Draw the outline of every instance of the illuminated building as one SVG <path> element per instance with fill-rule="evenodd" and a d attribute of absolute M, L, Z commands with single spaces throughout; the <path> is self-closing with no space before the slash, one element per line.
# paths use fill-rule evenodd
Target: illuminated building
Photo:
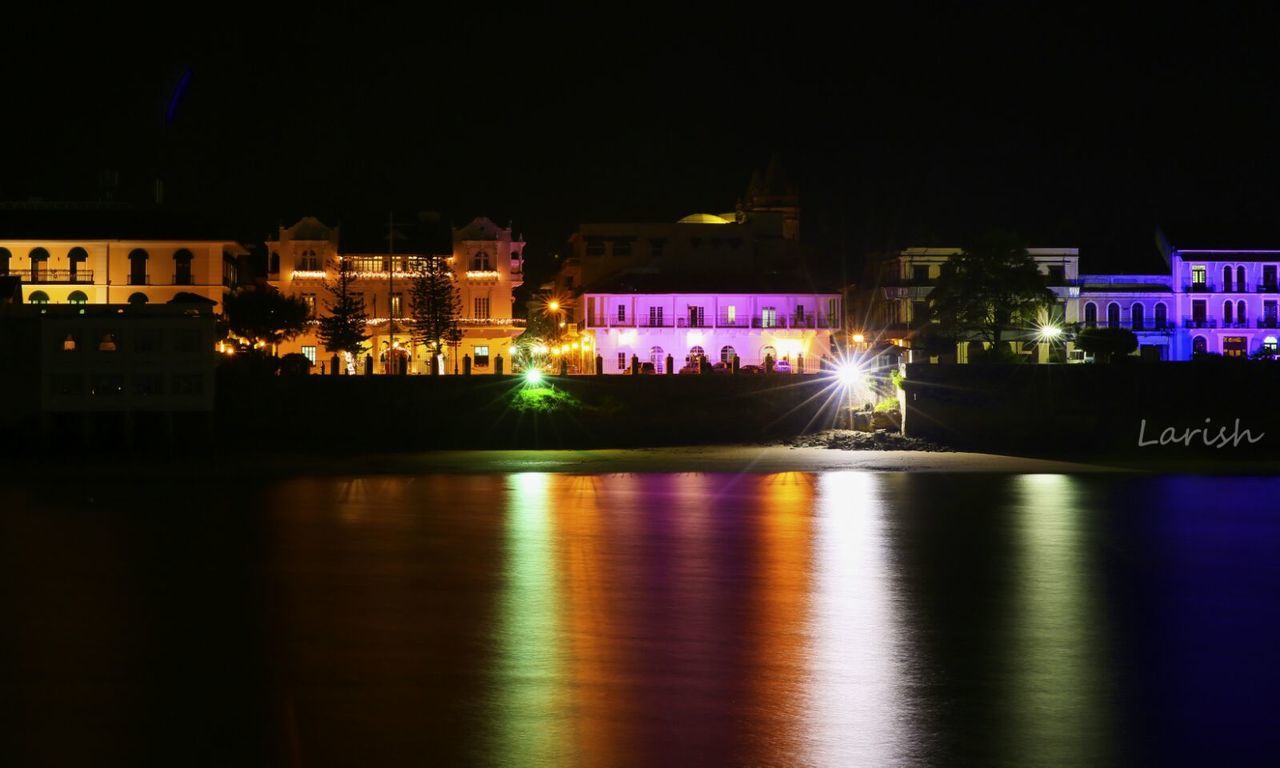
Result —
<path fill-rule="evenodd" d="M 305 217 L 291 227 L 281 227 L 276 239 L 267 242 L 269 284 L 287 294 L 305 299 L 320 316 L 332 297 L 323 286 L 335 280 L 339 257 L 349 262 L 357 275 L 352 288 L 364 301 L 372 338 L 370 351 L 376 372 L 394 370 L 394 360 L 402 359 L 411 373 L 429 373 L 429 352 L 411 341 L 411 285 L 418 265 L 426 258 L 421 241 L 409 241 L 393 248 L 372 249 L 353 239 L 348 245 L 336 227 L 329 227 L 313 217 Z M 523 283 L 523 240 L 482 216 L 451 232 L 451 254 L 437 256 L 449 260 L 461 300 L 460 327 L 464 336 L 458 351 L 446 348 L 441 365 L 443 373 L 462 372 L 464 355 L 472 360 L 472 373 L 493 373 L 498 355 L 504 359 L 505 372 L 512 371 L 509 350 L 515 337 L 523 331 L 524 321 L 512 316 L 512 291 Z M 318 366 L 330 359 L 312 324 L 310 331 L 282 345 L 279 353 L 303 353 Z"/>
<path fill-rule="evenodd" d="M 219 309 L 225 292 L 236 284 L 238 259 L 247 252 L 238 242 L 213 232 L 206 224 L 159 210 L 111 206 L 7 205 L 0 209 L 0 274 L 21 278 L 22 302 L 29 304 L 156 304 L 197 296 L 210 301 Z"/>
<path fill-rule="evenodd" d="M 1168 249 L 1169 272 L 1161 274 L 1081 274 L 1078 269 L 1079 251 L 1073 248 L 1028 248 L 1058 300 L 1047 321 L 1066 327 L 1114 327 L 1132 330 L 1138 339 L 1138 355 L 1147 361 L 1188 360 L 1197 352 L 1239 357 L 1275 354 L 1280 330 L 1280 250 L 1252 249 Z M 881 263 L 879 287 L 871 298 L 870 325 L 882 328 L 886 338 L 902 338 L 904 346 L 911 347 L 911 337 L 928 323 L 929 296 L 945 261 L 961 251 L 957 248 L 908 248 Z M 1063 360 L 1082 360 L 1084 356 L 1069 340 L 1056 345 L 1035 329 L 1028 329 L 1010 344 L 1041 362 L 1050 360 L 1053 347 L 1064 349 Z M 956 349 L 956 361 L 965 362 L 969 345 L 962 343 Z"/>
<path fill-rule="evenodd" d="M 605 374 L 625 373 L 634 354 L 640 362 L 652 362 L 658 372 L 665 372 L 668 354 L 677 372 L 686 365 L 695 365 L 698 356 L 705 356 L 709 362 L 730 365 L 735 354 L 742 365 L 765 365 L 766 355 L 795 372 L 817 372 L 822 359 L 831 355 L 833 333 L 840 329 L 843 315 L 840 294 L 806 291 L 778 280 L 746 281 L 726 277 L 698 279 L 657 275 L 627 275 L 602 284 L 599 291 L 588 291 L 581 296 L 584 308 L 583 327 L 603 361 Z"/>
<path fill-rule="evenodd" d="M 585 292 L 595 290 L 602 282 L 630 273 L 660 273 L 665 275 L 734 276 L 744 277 L 763 274 L 793 274 L 800 269 L 799 224 L 800 211 L 798 194 L 775 159 L 764 175 L 756 173 L 733 211 L 714 213 L 693 213 L 673 222 L 640 222 L 582 223 L 569 240 L 570 251 L 559 267 L 555 278 L 543 287 L 548 294 L 565 297 L 565 320 L 572 325 L 584 309 L 576 299 Z"/>

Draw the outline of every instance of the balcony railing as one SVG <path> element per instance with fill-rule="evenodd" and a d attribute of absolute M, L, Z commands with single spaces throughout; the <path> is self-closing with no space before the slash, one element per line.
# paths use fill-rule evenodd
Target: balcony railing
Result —
<path fill-rule="evenodd" d="M 1210 283 L 1200 283 L 1193 282 L 1184 284 L 1184 291 L 1191 293 L 1207 293 L 1216 291 L 1214 285 Z"/>
<path fill-rule="evenodd" d="M 1261 329 L 1271 329 L 1280 328 L 1280 319 L 1274 318 L 1264 318 L 1257 320 L 1257 327 Z"/>
<path fill-rule="evenodd" d="M 647 316 L 633 317 L 620 320 L 613 316 L 592 315 L 586 318 L 586 326 L 596 328 L 622 327 L 659 328 L 733 328 L 810 330 L 821 329 L 837 329 L 841 327 L 840 317 L 836 316 L 808 314 L 802 317 L 793 317 L 780 316 L 766 320 L 765 316 L 737 316 L 731 319 L 726 315 L 714 318 L 665 317 L 661 319 Z"/>
<path fill-rule="evenodd" d="M 1218 328 L 1218 323 L 1215 318 L 1184 318 L 1183 325 L 1186 328 Z"/>
<path fill-rule="evenodd" d="M 1275 282 L 1260 282 L 1255 285 L 1256 292 L 1261 293 L 1275 293 L 1280 292 L 1280 285 Z"/>
<path fill-rule="evenodd" d="M 129 274 L 128 283 L 130 285 L 150 285 L 149 275 L 145 274 L 136 274 Z"/>
<path fill-rule="evenodd" d="M 86 269 L 70 270 L 40 269 L 36 270 L 11 270 L 6 274 L 18 277 L 26 284 L 49 284 L 56 283 L 79 284 L 93 284 L 93 270 Z"/>

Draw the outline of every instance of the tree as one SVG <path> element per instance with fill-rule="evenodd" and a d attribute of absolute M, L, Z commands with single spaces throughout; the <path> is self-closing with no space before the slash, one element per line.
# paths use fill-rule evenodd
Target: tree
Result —
<path fill-rule="evenodd" d="M 931 317 L 939 322 L 942 332 L 958 336 L 976 336 L 999 348 L 1006 331 L 1033 325 L 1039 311 L 1053 303 L 1055 299 L 1034 261 L 1018 238 L 1004 232 L 991 232 L 944 264 L 931 295 Z"/>
<path fill-rule="evenodd" d="M 411 288 L 412 307 L 411 314 L 413 322 L 412 337 L 415 343 L 425 345 L 431 353 L 431 362 L 434 372 L 437 356 L 441 354 L 447 344 L 460 342 L 461 332 L 458 326 L 458 318 L 461 312 L 461 300 L 452 270 L 444 257 L 430 256 L 418 261 Z"/>
<path fill-rule="evenodd" d="M 305 330 L 308 322 L 309 309 L 306 303 L 300 299 L 283 295 L 274 289 L 257 287 L 239 290 L 227 295 L 224 300 L 224 310 L 231 332 L 254 343 L 259 342 L 274 345 L 295 337 Z"/>
<path fill-rule="evenodd" d="M 1093 355 L 1097 360 L 1112 362 L 1133 352 L 1138 349 L 1138 339 L 1134 332 L 1125 328 L 1087 328 L 1078 334 L 1076 344 L 1087 353 Z"/>
<path fill-rule="evenodd" d="M 371 337 L 367 331 L 367 317 L 362 296 L 356 296 L 351 287 L 355 279 L 354 267 L 347 259 L 339 257 L 337 279 L 334 283 L 326 282 L 325 289 L 332 298 L 324 303 L 328 314 L 319 319 L 318 335 L 328 351 L 348 353 L 353 356 L 359 355 Z"/>

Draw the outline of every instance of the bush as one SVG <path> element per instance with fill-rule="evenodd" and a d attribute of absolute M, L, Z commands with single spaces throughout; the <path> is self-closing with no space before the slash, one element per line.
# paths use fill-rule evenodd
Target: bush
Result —
<path fill-rule="evenodd" d="M 1103 362 L 1113 362 L 1138 350 L 1138 340 L 1133 331 L 1123 328 L 1087 328 L 1077 336 L 1076 344 L 1083 350 Z"/>
<path fill-rule="evenodd" d="M 1005 342 L 999 345 L 988 349 L 970 349 L 968 358 L 970 364 L 1018 364 L 1027 362 L 1027 356 L 1013 351 Z"/>
<path fill-rule="evenodd" d="M 275 357 L 260 350 L 250 350 L 229 356 L 221 356 L 218 367 L 218 375 L 247 378 L 263 378 L 275 375 L 280 368 L 280 360 Z"/>
<path fill-rule="evenodd" d="M 874 408 L 874 411 L 879 413 L 898 412 L 900 404 L 896 396 L 886 398 L 877 403 Z"/>
<path fill-rule="evenodd" d="M 299 353 L 291 353 L 285 355 L 280 359 L 279 370 L 280 375 L 287 376 L 301 376 L 308 375 L 312 366 L 311 361 L 306 356 Z"/>

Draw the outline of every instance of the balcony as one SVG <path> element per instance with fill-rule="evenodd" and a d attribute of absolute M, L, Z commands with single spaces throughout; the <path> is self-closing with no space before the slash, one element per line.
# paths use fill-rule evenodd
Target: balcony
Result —
<path fill-rule="evenodd" d="M 1190 283 L 1184 283 L 1184 292 L 1191 293 L 1210 293 L 1216 290 L 1214 285 L 1210 283 L 1200 283 L 1192 282 Z"/>
<path fill-rule="evenodd" d="M 747 317 L 728 317 L 730 316 L 723 314 L 716 318 L 716 328 L 746 328 L 750 325 Z"/>
<path fill-rule="evenodd" d="M 37 270 L 10 270 L 7 275 L 19 277 L 25 284 L 93 284 L 93 270 L 63 270 L 39 269 Z"/>
<path fill-rule="evenodd" d="M 707 328 L 714 327 L 714 323 L 703 319 L 682 317 L 677 319 L 676 328 Z"/>
<path fill-rule="evenodd" d="M 150 275 L 138 273 L 133 273 L 129 275 L 128 282 L 129 285 L 150 285 L 149 276 Z"/>
<path fill-rule="evenodd" d="M 1256 292 L 1261 293 L 1275 293 L 1280 292 L 1280 284 L 1273 282 L 1260 282 L 1255 285 Z"/>
<path fill-rule="evenodd" d="M 1212 318 L 1184 318 L 1183 323 L 1183 327 L 1188 328 L 1218 328 L 1217 320 Z"/>
<path fill-rule="evenodd" d="M 1274 318 L 1264 318 L 1257 320 L 1257 328 L 1262 329 L 1273 329 L 1280 328 L 1280 319 Z"/>
<path fill-rule="evenodd" d="M 651 316 L 647 317 L 641 316 L 636 324 L 643 328 L 669 328 L 673 327 L 673 319 L 660 316 Z"/>

